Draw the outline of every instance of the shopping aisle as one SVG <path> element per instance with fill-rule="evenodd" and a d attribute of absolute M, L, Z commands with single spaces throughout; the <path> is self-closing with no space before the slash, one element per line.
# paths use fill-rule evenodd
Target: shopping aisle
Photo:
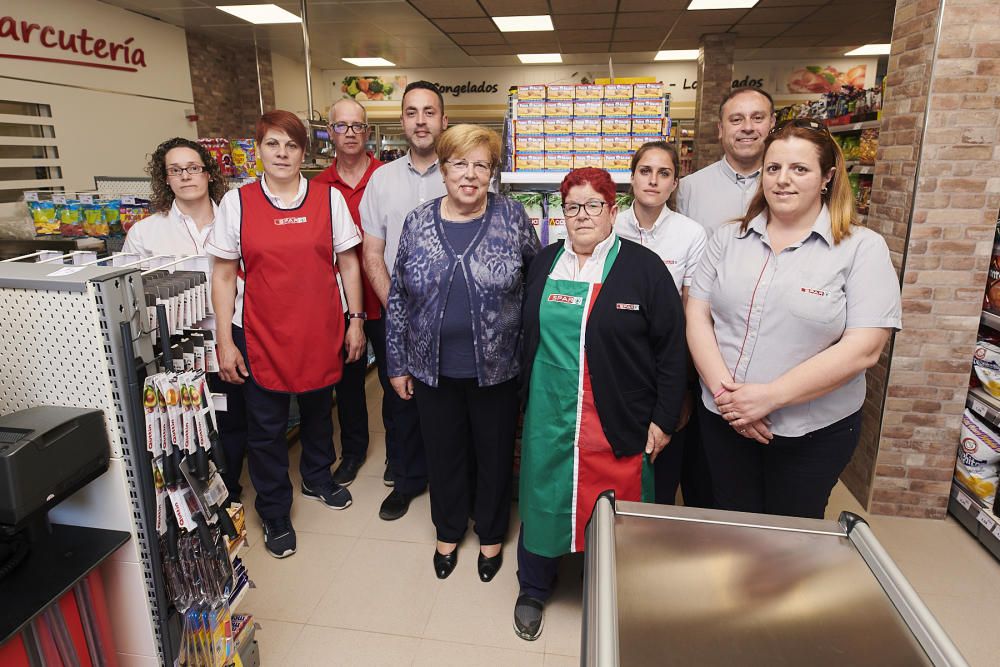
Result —
<path fill-rule="evenodd" d="M 280 561 L 265 554 L 259 520 L 251 509 L 247 524 L 253 546 L 244 556 L 258 588 L 250 592 L 244 604 L 261 625 L 259 637 L 263 666 L 345 665 L 349 666 L 406 665 L 571 666 L 579 663 L 582 558 L 564 558 L 558 592 L 547 609 L 542 638 L 532 644 L 515 637 L 512 628 L 512 607 L 517 594 L 515 548 L 517 517 L 513 516 L 502 570 L 491 584 L 481 584 L 476 575 L 477 540 L 471 530 L 461 547 L 457 569 L 447 580 L 437 581 L 430 564 L 435 542 L 426 493 L 414 501 L 407 515 L 396 522 L 384 522 L 377 517 L 378 507 L 388 490 L 382 483 L 385 438 L 379 416 L 380 387 L 373 374 L 368 383 L 372 440 L 368 460 L 351 488 L 355 504 L 340 513 L 296 495 L 292 516 L 298 535 L 298 554 Z M 1000 646 L 994 620 L 1000 616 L 1000 564 L 951 518 L 945 522 L 877 516 L 870 520 L 877 536 L 974 667 L 995 666 Z M 854 498 L 840 485 L 831 501 L 831 519 L 843 508 L 863 514 Z M 294 484 L 298 490 L 298 449 L 292 451 Z M 252 508 L 253 492 L 247 481 L 247 504 Z"/>

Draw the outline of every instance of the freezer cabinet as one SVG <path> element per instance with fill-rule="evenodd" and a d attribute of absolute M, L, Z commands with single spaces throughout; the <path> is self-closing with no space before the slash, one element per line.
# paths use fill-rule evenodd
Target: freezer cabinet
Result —
<path fill-rule="evenodd" d="M 586 534 L 586 546 L 581 664 L 590 667 L 693 665 L 846 666 L 912 667 L 921 665 L 966 666 L 966 662 L 874 536 L 866 521 L 848 512 L 842 513 L 839 522 L 616 501 L 610 493 L 599 497 Z"/>

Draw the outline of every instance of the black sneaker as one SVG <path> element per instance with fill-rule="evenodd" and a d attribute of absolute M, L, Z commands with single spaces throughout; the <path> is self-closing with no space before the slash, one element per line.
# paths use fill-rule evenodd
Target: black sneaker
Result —
<path fill-rule="evenodd" d="M 514 611 L 514 625 L 515 633 L 521 638 L 527 641 L 534 641 L 539 637 L 542 631 L 544 616 L 544 602 L 521 593 L 517 599 Z"/>
<path fill-rule="evenodd" d="M 333 478 L 333 482 L 343 487 L 349 486 L 355 479 L 362 464 L 360 461 L 348 460 L 344 460 L 334 473 Z"/>
<path fill-rule="evenodd" d="M 402 493 L 395 489 L 386 497 L 381 505 L 379 512 L 379 517 L 383 520 L 390 521 L 398 519 L 406 514 L 412 498 Z"/>
<path fill-rule="evenodd" d="M 391 471 L 390 466 L 387 464 L 384 471 L 383 477 L 383 481 L 384 485 L 388 487 L 392 487 L 395 485 L 394 478 Z"/>
<path fill-rule="evenodd" d="M 352 497 L 349 491 L 345 488 L 336 483 L 331 481 L 328 485 L 318 486 L 314 489 L 309 489 L 303 480 L 301 490 L 304 497 L 311 498 L 318 500 L 331 509 L 340 510 L 347 509 L 352 503 Z"/>
<path fill-rule="evenodd" d="M 276 558 L 284 558 L 294 554 L 296 550 L 296 535 L 289 516 L 276 519 L 263 521 L 265 546 L 269 554 Z"/>

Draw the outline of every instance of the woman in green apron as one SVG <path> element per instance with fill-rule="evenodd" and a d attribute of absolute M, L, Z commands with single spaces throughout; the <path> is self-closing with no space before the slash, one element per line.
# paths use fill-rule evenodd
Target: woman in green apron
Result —
<path fill-rule="evenodd" d="M 531 641 L 541 634 L 544 603 L 551 594 L 560 555 L 584 550 L 584 530 L 598 494 L 612 488 L 620 500 L 653 501 L 652 461 L 668 444 L 678 419 L 685 388 L 686 354 L 682 305 L 669 271 L 655 252 L 612 234 L 616 214 L 614 181 L 605 170 L 586 168 L 569 172 L 561 186 L 568 239 L 549 246 L 538 255 L 529 270 L 523 314 L 522 387 L 529 391 L 522 442 L 519 507 L 522 522 L 518 551 L 520 593 L 515 606 L 514 623 L 516 634 Z"/>

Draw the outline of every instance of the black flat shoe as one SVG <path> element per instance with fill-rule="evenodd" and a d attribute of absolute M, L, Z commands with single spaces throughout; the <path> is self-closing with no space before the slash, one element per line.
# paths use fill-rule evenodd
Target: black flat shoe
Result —
<path fill-rule="evenodd" d="M 490 582 L 495 576 L 501 567 L 503 560 L 503 554 L 501 550 L 495 557 L 486 557 L 481 551 L 478 558 L 478 571 L 481 582 Z"/>
<path fill-rule="evenodd" d="M 515 633 L 521 638 L 527 641 L 536 641 L 542 631 L 544 616 L 544 602 L 521 593 L 517 599 L 514 611 L 514 625 Z"/>
<path fill-rule="evenodd" d="M 434 568 L 437 578 L 442 579 L 446 579 L 453 571 L 457 563 L 457 546 L 452 552 L 446 555 L 440 553 L 435 549 L 433 560 Z"/>

